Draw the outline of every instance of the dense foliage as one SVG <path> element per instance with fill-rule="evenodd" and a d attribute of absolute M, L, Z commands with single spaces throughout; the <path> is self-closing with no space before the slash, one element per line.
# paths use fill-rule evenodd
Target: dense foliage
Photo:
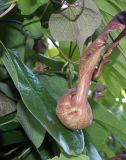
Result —
<path fill-rule="evenodd" d="M 99 80 L 91 82 L 88 96 L 93 112 L 93 122 L 91 126 L 82 130 L 71 130 L 62 125 L 56 115 L 56 106 L 59 99 L 66 92 L 68 88 L 76 87 L 78 82 L 79 62 L 80 56 L 84 53 L 87 48 L 102 31 L 103 27 L 119 12 L 125 10 L 126 2 L 125 0 L 74 0 L 1 0 L 0 3 L 0 88 L 0 160 L 7 160 L 65 160 L 69 159 L 74 160 L 93 160 L 110 159 L 117 160 L 117 158 L 125 157 L 126 143 L 126 95 L 125 91 L 126 69 L 126 52 L 126 39 L 121 40 L 118 46 L 113 51 L 109 58 L 110 62 L 106 64 L 102 71 Z M 119 33 L 117 32 L 111 32 L 107 47 Z"/>

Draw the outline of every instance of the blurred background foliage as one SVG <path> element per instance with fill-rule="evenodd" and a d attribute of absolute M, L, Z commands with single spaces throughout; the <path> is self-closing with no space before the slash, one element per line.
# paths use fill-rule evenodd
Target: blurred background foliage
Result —
<path fill-rule="evenodd" d="M 101 33 L 104 26 L 108 23 L 111 18 L 119 12 L 125 10 L 126 2 L 125 0 L 75 0 L 0 0 L 0 60 L 0 160 L 65 160 L 69 159 L 74 160 L 121 160 L 125 159 L 126 141 L 126 73 L 125 75 L 126 67 L 126 39 L 124 38 L 110 56 L 110 62 L 104 68 L 99 80 L 91 82 L 89 93 L 89 101 L 92 107 L 94 118 L 92 125 L 88 129 L 72 131 L 63 126 L 56 117 L 55 110 L 58 99 L 64 94 L 67 89 L 77 85 L 79 66 L 79 60 L 81 55 L 95 38 Z M 116 37 L 117 32 L 112 32 L 109 39 L 108 44 Z M 17 5 L 5 15 L 1 15 L 13 4 Z M 101 87 L 106 89 L 101 93 L 94 92 Z"/>

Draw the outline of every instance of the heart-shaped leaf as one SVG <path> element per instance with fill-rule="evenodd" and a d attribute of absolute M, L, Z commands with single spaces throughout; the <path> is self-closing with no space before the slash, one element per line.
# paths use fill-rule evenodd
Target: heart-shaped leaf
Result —
<path fill-rule="evenodd" d="M 85 0 L 84 3 L 84 7 L 83 5 L 83 1 L 79 1 L 82 2 L 75 6 L 71 6 L 66 9 L 60 13 L 54 14 L 51 15 L 49 22 L 49 26 L 51 33 L 54 38 L 55 39 L 59 41 L 72 41 L 77 42 L 79 47 L 80 51 L 82 51 L 83 45 L 85 41 L 89 36 L 93 34 L 96 28 L 100 25 L 101 21 L 101 17 L 99 12 L 95 4 L 92 0 Z"/>

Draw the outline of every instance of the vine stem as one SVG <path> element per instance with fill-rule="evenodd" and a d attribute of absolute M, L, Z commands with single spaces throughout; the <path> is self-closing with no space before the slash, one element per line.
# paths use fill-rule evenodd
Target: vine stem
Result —
<path fill-rule="evenodd" d="M 126 54 L 120 45 L 119 43 L 117 46 L 117 47 L 124 57 L 126 60 Z M 110 33 L 109 35 L 112 41 L 114 41 L 114 39 L 112 35 Z"/>
<path fill-rule="evenodd" d="M 102 59 L 99 65 L 98 69 L 95 69 L 92 79 L 95 80 L 97 80 L 100 76 L 102 70 L 105 64 L 106 64 L 110 61 L 108 59 L 114 48 L 118 46 L 119 45 L 119 41 L 126 36 L 126 28 L 124 28 L 122 32 L 117 36 L 118 37 L 114 39 L 116 40 L 113 39 L 111 44 L 110 45 L 102 58 Z"/>
<path fill-rule="evenodd" d="M 42 19 L 45 13 L 49 6 L 51 2 L 49 1 L 46 6 L 40 17 L 40 21 Z"/>
<path fill-rule="evenodd" d="M 47 36 L 51 41 L 53 44 L 57 49 L 64 59 L 65 60 L 69 63 L 74 64 L 79 64 L 79 62 L 77 61 L 73 61 L 68 58 L 57 44 L 56 44 L 54 39 L 52 39 L 54 38 L 48 35 Z"/>
<path fill-rule="evenodd" d="M 4 16 L 10 12 L 16 5 L 16 3 L 12 3 L 8 9 L 6 10 L 1 14 L 0 13 L 0 18 L 4 17 Z"/>

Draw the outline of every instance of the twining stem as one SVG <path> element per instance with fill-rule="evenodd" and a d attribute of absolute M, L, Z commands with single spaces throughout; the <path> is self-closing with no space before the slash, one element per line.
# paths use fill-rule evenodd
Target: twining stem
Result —
<path fill-rule="evenodd" d="M 0 13 L 0 18 L 4 17 L 4 16 L 10 12 L 16 5 L 16 3 L 12 3 L 8 9 L 6 10 L 1 14 Z"/>

